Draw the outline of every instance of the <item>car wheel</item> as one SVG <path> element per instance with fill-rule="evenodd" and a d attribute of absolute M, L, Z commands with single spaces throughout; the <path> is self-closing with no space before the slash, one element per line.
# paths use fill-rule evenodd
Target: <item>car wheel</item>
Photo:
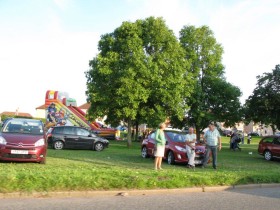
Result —
<path fill-rule="evenodd" d="M 149 157 L 148 153 L 147 148 L 148 147 L 144 146 L 141 151 L 141 156 L 144 158 L 148 158 Z"/>
<path fill-rule="evenodd" d="M 172 165 L 176 162 L 175 161 L 174 155 L 172 151 L 169 151 L 168 154 L 167 160 L 168 164 Z"/>
<path fill-rule="evenodd" d="M 56 141 L 55 143 L 54 141 L 53 148 L 56 150 L 62 150 L 64 147 L 64 143 L 61 141 Z"/>
<path fill-rule="evenodd" d="M 105 148 L 104 147 L 103 143 L 99 142 L 97 142 L 94 146 L 94 150 L 97 151 L 101 151 Z"/>
<path fill-rule="evenodd" d="M 272 160 L 272 153 L 270 151 L 266 150 L 264 153 L 264 156 L 265 160 L 269 161 Z"/>

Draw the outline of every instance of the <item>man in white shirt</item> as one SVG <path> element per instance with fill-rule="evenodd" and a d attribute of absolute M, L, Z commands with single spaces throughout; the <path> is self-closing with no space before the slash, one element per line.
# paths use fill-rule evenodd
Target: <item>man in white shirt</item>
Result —
<path fill-rule="evenodd" d="M 191 127 L 189 128 L 189 132 L 186 136 L 186 147 L 188 159 L 188 167 L 191 168 L 195 168 L 195 162 L 194 164 L 195 154 L 195 149 L 196 137 L 196 133 L 195 135 L 193 127 Z"/>
<path fill-rule="evenodd" d="M 212 155 L 212 159 L 213 167 L 215 169 L 217 169 L 217 150 L 219 150 L 220 151 L 222 146 L 221 141 L 221 137 L 219 132 L 216 128 L 214 122 L 210 122 L 209 125 L 209 129 L 205 132 L 204 137 L 204 142 L 205 140 L 207 150 L 206 153 L 203 163 L 203 167 L 206 167 L 207 164 L 209 159 L 210 153 L 211 151 Z"/>

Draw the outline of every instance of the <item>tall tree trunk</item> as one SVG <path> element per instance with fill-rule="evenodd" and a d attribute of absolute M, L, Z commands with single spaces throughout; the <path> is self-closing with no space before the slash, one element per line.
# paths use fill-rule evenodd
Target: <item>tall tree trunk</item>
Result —
<path fill-rule="evenodd" d="M 200 129 L 196 124 L 195 126 L 196 132 L 197 142 L 200 142 L 200 132 L 201 134 Z"/>
<path fill-rule="evenodd" d="M 131 135 L 132 131 L 131 133 L 132 129 L 132 123 L 131 119 L 128 119 L 127 123 L 128 121 L 128 128 L 127 143 L 127 147 L 130 148 L 132 144 L 131 137 Z"/>
<path fill-rule="evenodd" d="M 139 123 L 137 119 L 135 126 L 136 127 L 135 136 L 135 140 L 138 141 L 139 131 Z"/>

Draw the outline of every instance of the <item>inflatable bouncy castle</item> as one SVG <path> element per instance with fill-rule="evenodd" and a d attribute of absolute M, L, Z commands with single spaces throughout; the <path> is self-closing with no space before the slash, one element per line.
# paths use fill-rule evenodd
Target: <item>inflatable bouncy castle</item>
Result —
<path fill-rule="evenodd" d="M 116 131 L 115 129 L 102 127 L 99 123 L 95 122 L 89 122 L 86 118 L 86 113 L 79 108 L 75 99 L 69 97 L 68 93 L 56 91 L 48 90 L 45 97 L 46 117 L 46 128 L 54 126 L 72 125 L 77 126 L 84 127 L 92 130 L 100 136 L 110 139 L 115 139 Z"/>

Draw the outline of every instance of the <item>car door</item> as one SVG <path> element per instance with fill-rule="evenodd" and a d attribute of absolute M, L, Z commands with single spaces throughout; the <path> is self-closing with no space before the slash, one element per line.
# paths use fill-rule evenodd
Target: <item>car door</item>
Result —
<path fill-rule="evenodd" d="M 272 147 L 272 152 L 274 156 L 276 156 L 280 157 L 280 137 L 275 137 L 273 141 L 274 145 Z"/>
<path fill-rule="evenodd" d="M 93 149 L 93 138 L 91 134 L 87 129 L 81 128 L 76 128 L 76 132 L 78 139 L 76 143 L 77 143 L 77 148 L 82 149 Z"/>
<path fill-rule="evenodd" d="M 76 149 L 78 141 L 78 137 L 76 133 L 76 127 L 68 126 L 70 127 L 66 126 L 65 125 L 63 132 L 64 133 L 65 147 L 66 148 Z"/>

